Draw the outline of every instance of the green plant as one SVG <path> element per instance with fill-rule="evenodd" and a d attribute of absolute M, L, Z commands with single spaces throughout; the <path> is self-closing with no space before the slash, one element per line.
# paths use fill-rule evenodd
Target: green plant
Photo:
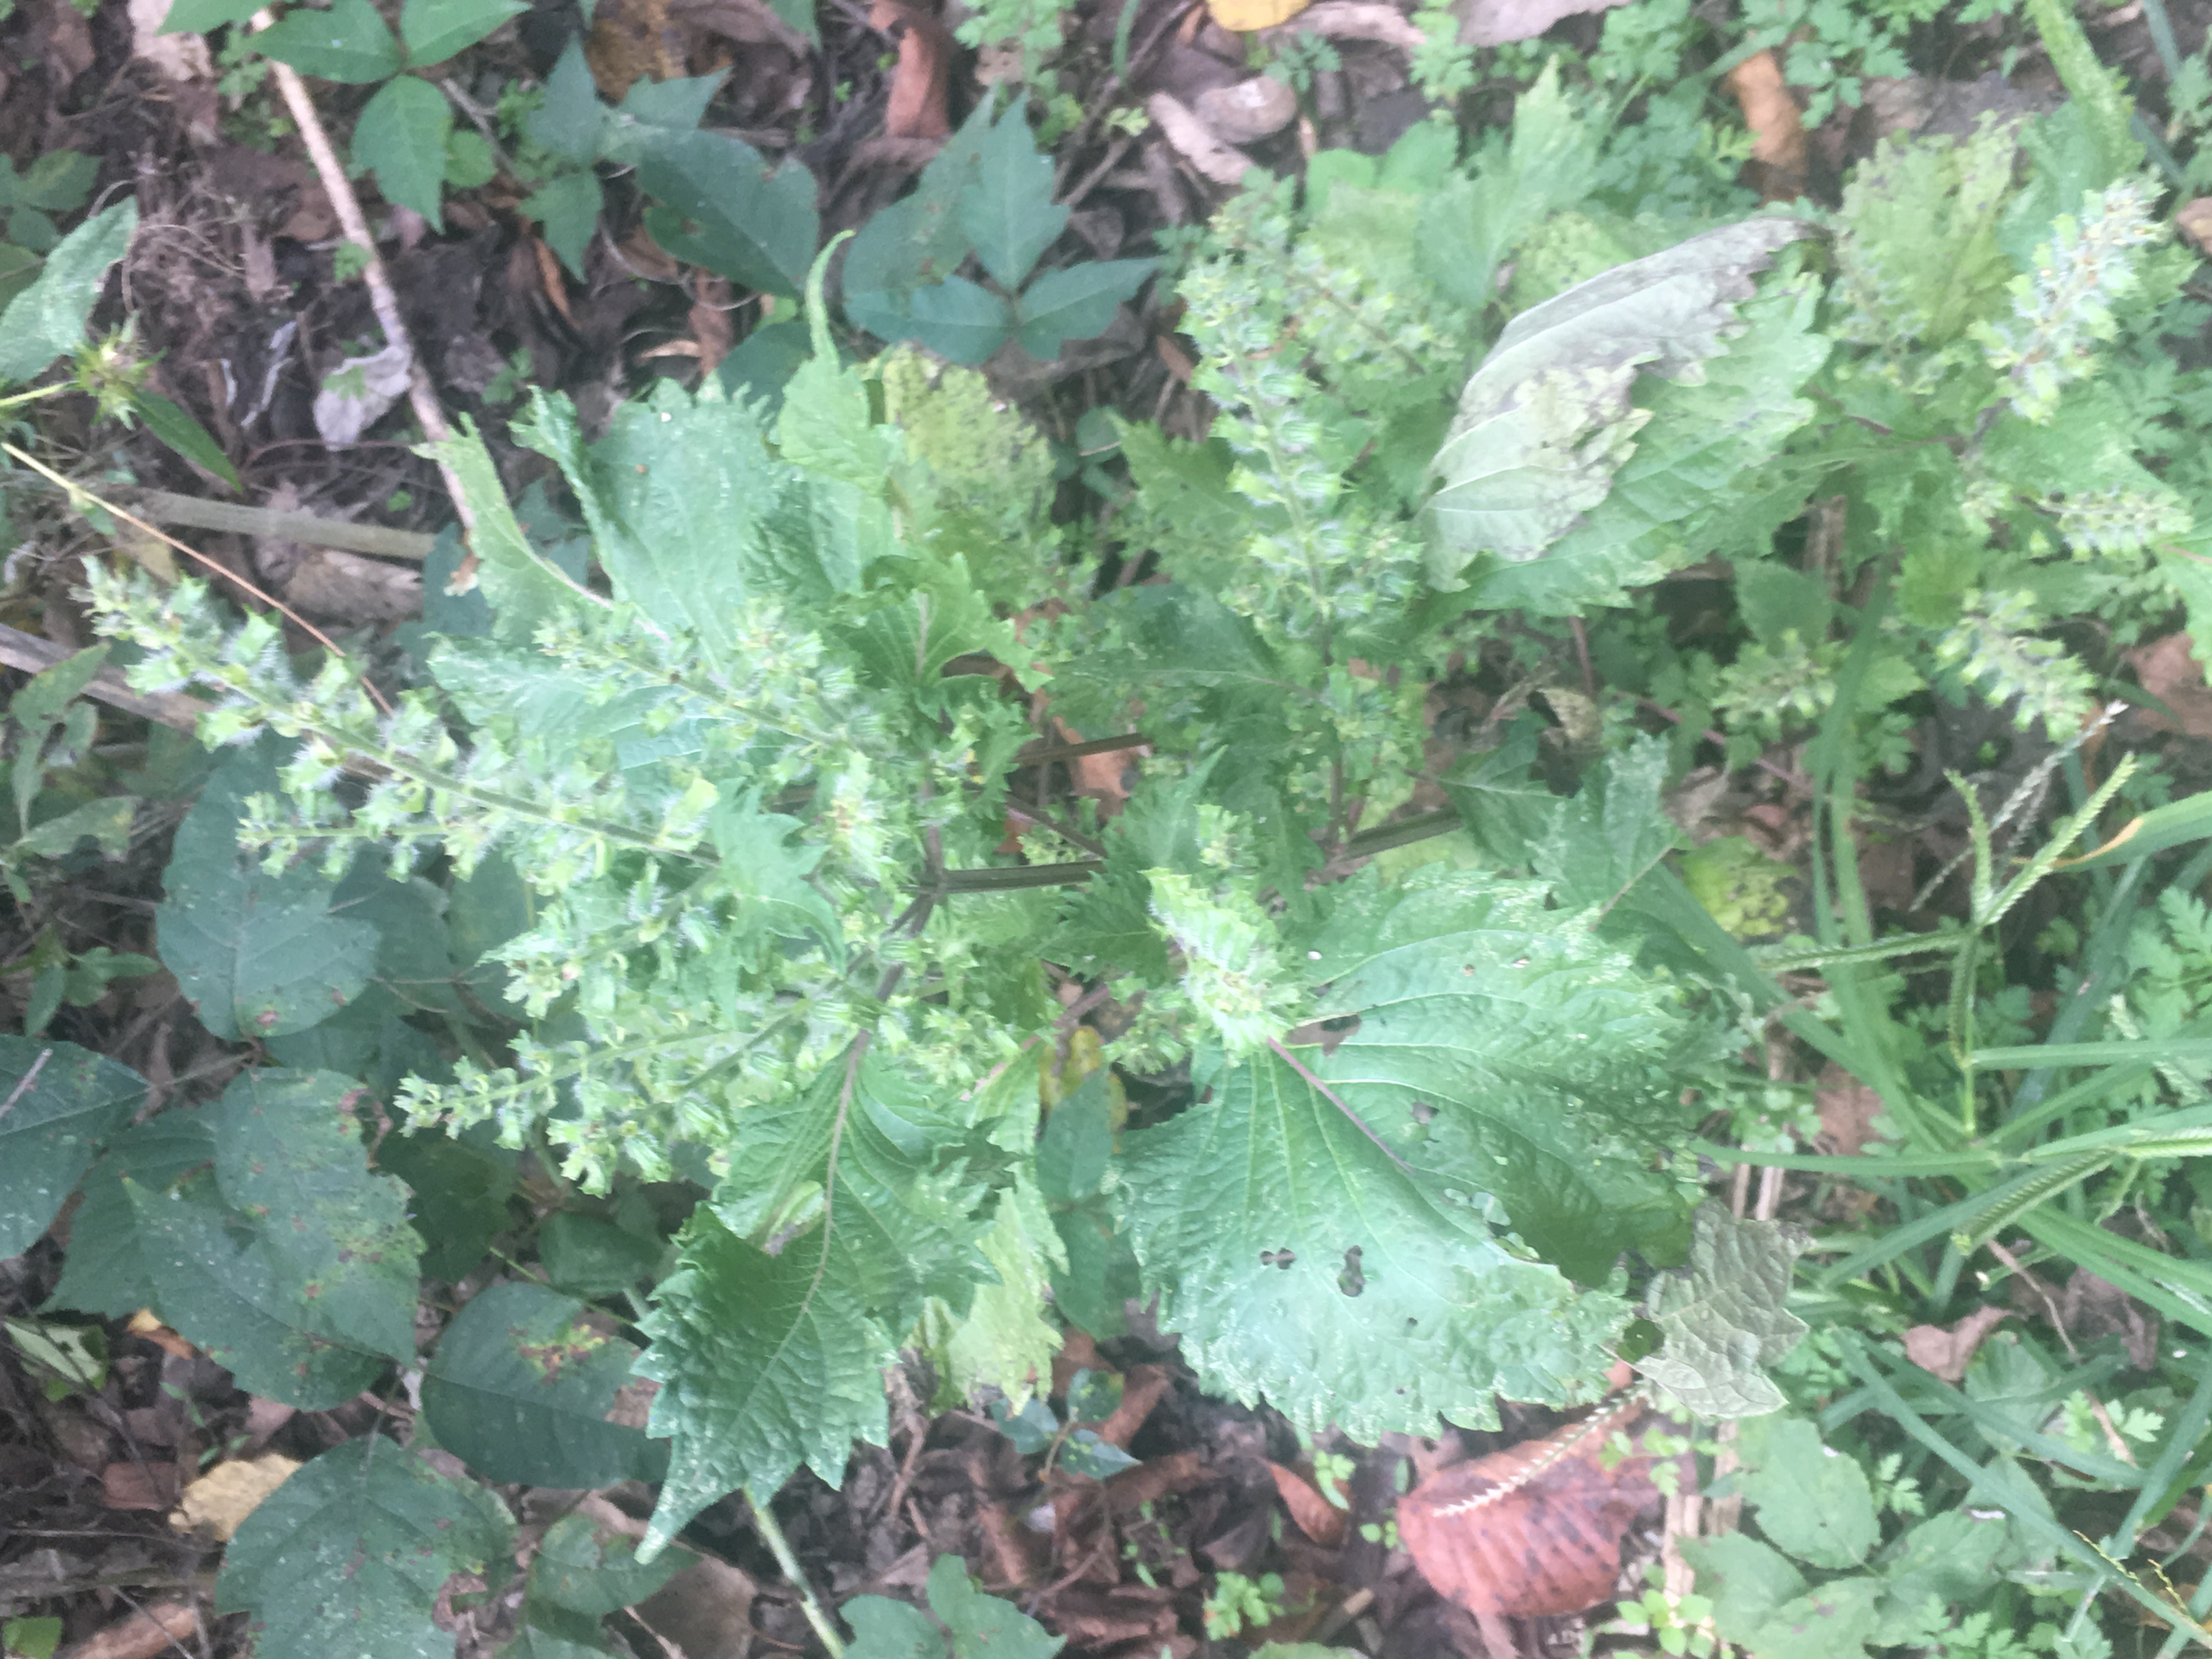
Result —
<path fill-rule="evenodd" d="M 842 266 L 845 310 L 850 320 L 886 342 L 915 341 L 953 363 L 978 364 L 1012 339 L 1037 359 L 1056 359 L 1067 339 L 1097 336 L 1158 266 L 1153 258 L 1085 262 L 1032 276 L 1036 265 L 1066 224 L 1071 210 L 1051 201 L 1053 163 L 1037 151 L 1020 99 L 995 118 L 988 97 L 922 173 L 915 191 L 878 213 L 855 234 Z M 957 274 L 971 254 L 995 286 L 994 291 Z"/>
<path fill-rule="evenodd" d="M 1208 1595 L 1203 1607 L 1204 1626 L 1209 1637 L 1236 1637 L 1248 1626 L 1262 1627 L 1283 1617 L 1291 1611 L 1284 1601 L 1285 1587 L 1281 1576 L 1270 1572 L 1254 1579 L 1232 1571 L 1218 1573 L 1213 1590 Z"/>

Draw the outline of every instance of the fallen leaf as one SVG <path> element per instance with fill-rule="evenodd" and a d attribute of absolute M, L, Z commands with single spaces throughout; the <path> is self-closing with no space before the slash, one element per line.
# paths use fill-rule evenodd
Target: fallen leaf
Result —
<path fill-rule="evenodd" d="M 1856 1156 L 1869 1141 L 1881 1139 L 1872 1121 L 1887 1109 L 1879 1093 L 1832 1062 L 1825 1067 L 1815 1082 L 1815 1101 L 1823 1132 L 1838 1156 Z"/>
<path fill-rule="evenodd" d="M 1948 1383 L 1960 1382 L 1973 1355 L 1994 1328 L 2013 1314 L 2010 1310 L 1984 1305 L 1948 1328 L 1928 1324 L 1910 1328 L 1903 1336 L 1906 1358 L 1914 1364 Z"/>
<path fill-rule="evenodd" d="M 1098 1426 L 1099 1439 L 1124 1449 L 1170 1388 L 1172 1380 L 1164 1367 L 1146 1364 L 1132 1365 L 1125 1376 L 1122 1395 L 1114 1412 Z"/>
<path fill-rule="evenodd" d="M 2212 196 L 2195 198 L 2178 210 L 2175 215 L 2175 224 L 2201 252 L 2212 252 Z"/>
<path fill-rule="evenodd" d="M 686 70 L 680 45 L 681 31 L 675 27 L 665 0 L 599 0 L 591 13 L 591 30 L 585 46 L 586 59 L 600 92 L 609 101 L 619 103 L 637 79 L 668 80 L 682 76 Z"/>
<path fill-rule="evenodd" d="M 757 1594 L 757 1583 L 740 1569 L 712 1557 L 699 1555 L 650 1598 L 632 1609 L 643 1623 L 680 1651 L 681 1659 L 746 1659 L 751 1646 L 750 1605 Z M 643 1537 L 647 1522 L 629 1516 L 604 1496 L 592 1492 L 577 1503 L 573 1512 L 591 1519 L 601 1540 L 617 1535 L 635 1540 Z"/>
<path fill-rule="evenodd" d="M 371 355 L 344 358 L 325 376 L 313 402 L 313 416 L 318 434 L 332 449 L 350 447 L 408 391 L 412 359 L 405 347 L 392 343 Z"/>
<path fill-rule="evenodd" d="M 2130 651 L 2127 655 L 2144 690 L 2165 704 L 2172 717 L 2154 708 L 2138 708 L 2136 718 L 2154 730 L 2177 732 L 2196 738 L 2212 738 L 2212 688 L 2208 688 L 2203 668 L 2194 655 L 2191 639 L 2186 633 L 2174 633 Z"/>
<path fill-rule="evenodd" d="M 84 1640 L 61 1650 L 55 1659 L 150 1659 L 199 1634 L 198 1616 L 191 1604 L 164 1601 L 132 1608 L 130 1612 Z"/>
<path fill-rule="evenodd" d="M 1233 185 L 1240 184 L 1246 172 L 1255 165 L 1250 157 L 1220 141 L 1191 110 L 1168 94 L 1158 93 L 1148 99 L 1145 108 L 1176 150 L 1201 174 L 1217 184 Z"/>
<path fill-rule="evenodd" d="M 1346 1511 L 1329 1503 L 1312 1483 L 1296 1471 L 1270 1460 L 1266 1466 L 1293 1522 L 1312 1541 L 1333 1548 L 1342 1542 L 1347 1517 Z"/>
<path fill-rule="evenodd" d="M 2075 1271 L 2060 1297 L 2060 1312 L 2069 1333 L 2077 1343 L 2091 1343 L 2107 1334 L 2118 1334 L 2135 1369 L 2150 1371 L 2158 1363 L 2160 1319 L 2112 1283 L 2083 1268 Z"/>
<path fill-rule="evenodd" d="M 1599 1457 L 1613 1432 L 1629 1428 L 1644 1411 L 1641 1401 L 1629 1401 L 1599 1412 L 1552 1435 L 1443 1470 L 1398 1500 L 1397 1522 L 1404 1547 L 1432 1588 L 1479 1618 L 1576 1613 L 1611 1598 L 1621 1570 L 1621 1541 L 1632 1520 L 1658 1492 L 1648 1474 L 1654 1460 L 1646 1455 L 1626 1457 L 1607 1468 Z"/>
<path fill-rule="evenodd" d="M 701 279 L 697 294 L 689 310 L 686 321 L 698 346 L 702 374 L 713 374 L 732 347 L 734 334 L 728 281 L 719 276 Z"/>
<path fill-rule="evenodd" d="M 1461 19 L 1460 40 L 1468 46 L 1491 46 L 1536 38 L 1565 16 L 1603 11 L 1626 0 L 1461 0 L 1452 8 Z"/>
<path fill-rule="evenodd" d="M 196 1358 L 197 1351 L 190 1342 L 164 1323 L 149 1310 L 140 1310 L 132 1315 L 126 1326 L 129 1334 L 143 1338 L 175 1357 L 188 1360 Z"/>
<path fill-rule="evenodd" d="M 101 1471 L 102 1504 L 110 1510 L 167 1511 L 176 1500 L 180 1478 L 176 1463 L 134 1461 L 109 1462 Z"/>
<path fill-rule="evenodd" d="M 529 239 L 543 293 L 561 315 L 573 328 L 578 325 L 568 295 L 566 282 L 556 254 L 542 239 L 533 237 Z"/>
<path fill-rule="evenodd" d="M 1231 144 L 1250 143 L 1272 135 L 1288 125 L 1297 113 L 1297 95 L 1285 82 L 1265 75 L 1252 76 L 1227 87 L 1209 88 L 1198 94 L 1194 111 L 1218 139 Z"/>
<path fill-rule="evenodd" d="M 1203 1483 L 1208 1477 L 1208 1468 L 1204 1452 L 1192 1449 L 1152 1460 L 1138 1468 L 1117 1474 L 1104 1484 L 1109 1506 L 1118 1513 L 1129 1513 L 1171 1493 L 1188 1491 Z"/>
<path fill-rule="evenodd" d="M 902 0 L 874 0 L 869 15 L 871 27 L 897 40 L 897 61 L 892 74 L 885 112 L 884 136 L 901 139 L 943 139 L 951 131 L 947 100 L 950 67 L 958 47 L 942 21 Z"/>
<path fill-rule="evenodd" d="M 1215 22 L 1231 32 L 1248 33 L 1279 25 L 1305 9 L 1310 0 L 1207 0 L 1206 9 Z"/>
<path fill-rule="evenodd" d="M 250 1459 L 234 1459 L 219 1464 L 185 1486 L 170 1522 L 179 1530 L 190 1531 L 216 1542 L 227 1542 L 257 1507 L 301 1465 L 298 1461 L 271 1451 Z"/>
<path fill-rule="evenodd" d="M 1767 200 L 1794 200 L 1802 192 L 1807 167 L 1807 139 L 1799 107 L 1788 88 L 1779 59 L 1771 50 L 1757 52 L 1729 72 L 1725 83 L 1736 98 L 1753 140 L 1752 163 L 1759 171 L 1762 197 Z"/>
<path fill-rule="evenodd" d="M 1075 794 L 1096 800 L 1102 821 L 1119 814 L 1129 798 L 1127 777 L 1135 750 L 1120 750 L 1076 757 L 1068 761 Z M 1055 719 L 1054 726 L 1064 741 L 1073 745 L 1085 740 L 1065 722 Z"/>
<path fill-rule="evenodd" d="M 1297 15 L 1292 27 L 1296 32 L 1339 39 L 1369 40 L 1410 51 L 1425 44 L 1425 36 L 1396 6 L 1373 0 L 1320 0 Z M 1608 3 L 1620 3 L 1622 0 L 1605 0 Z"/>

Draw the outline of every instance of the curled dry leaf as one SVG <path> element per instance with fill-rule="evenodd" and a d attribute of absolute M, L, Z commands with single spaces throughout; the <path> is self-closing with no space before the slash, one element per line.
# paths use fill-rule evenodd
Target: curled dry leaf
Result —
<path fill-rule="evenodd" d="M 2013 1314 L 2011 1310 L 1984 1306 L 1948 1328 L 1925 1324 L 1909 1328 L 1903 1336 L 1906 1357 L 1911 1363 L 1948 1383 L 1960 1382 L 1975 1352 L 1995 1327 Z"/>
<path fill-rule="evenodd" d="M 142 1310 L 132 1315 L 125 1328 L 130 1334 L 147 1340 L 173 1356 L 187 1360 L 196 1358 L 197 1351 L 189 1341 L 165 1324 L 149 1310 Z"/>
<path fill-rule="evenodd" d="M 1282 130 L 1297 113 L 1297 95 L 1287 84 L 1269 76 L 1255 76 L 1227 87 L 1208 88 L 1197 95 L 1194 112 L 1219 140 L 1232 145 L 1256 141 Z"/>
<path fill-rule="evenodd" d="M 1770 50 L 1753 54 L 1729 72 L 1725 83 L 1737 100 L 1753 140 L 1752 161 L 1760 171 L 1761 194 L 1768 200 L 1793 200 L 1801 192 L 1807 166 L 1807 140 L 1799 108 L 1788 88 L 1779 58 Z"/>
<path fill-rule="evenodd" d="M 1307 1537 L 1325 1547 L 1333 1548 L 1342 1542 L 1347 1519 L 1346 1512 L 1330 1503 L 1309 1480 L 1296 1471 L 1270 1460 L 1266 1466 L 1292 1521 Z"/>
<path fill-rule="evenodd" d="M 134 1607 L 126 1613 L 84 1640 L 62 1650 L 56 1659 L 150 1659 L 198 1636 L 199 1626 L 195 1610 L 189 1603 L 165 1601 Z"/>
<path fill-rule="evenodd" d="M 2212 693 L 2187 633 L 2172 633 L 2127 653 L 2143 689 L 2161 702 L 2172 715 L 2145 708 L 2136 717 L 2155 730 L 2179 732 L 2196 738 L 2212 738 Z M 2208 221 L 2212 221 L 2212 198 L 2199 204 L 2208 209 Z"/>
<path fill-rule="evenodd" d="M 1169 94 L 1158 92 L 1148 98 L 1146 109 L 1174 148 L 1197 172 L 1213 182 L 1226 185 L 1237 185 L 1254 163 L 1244 153 L 1220 142 L 1193 111 Z"/>
<path fill-rule="evenodd" d="M 1649 1474 L 1654 1458 L 1634 1455 L 1607 1466 L 1601 1455 L 1613 1433 L 1632 1427 L 1645 1410 L 1641 1401 L 1632 1401 L 1599 1412 L 1550 1436 L 1445 1469 L 1425 1480 L 1397 1503 L 1401 1540 L 1427 1581 L 1443 1595 L 1479 1617 L 1574 1614 L 1611 1597 L 1620 1574 L 1621 1540 L 1632 1520 L 1658 1492 Z"/>
<path fill-rule="evenodd" d="M 957 49 L 951 34 L 939 20 L 902 0 L 876 0 L 870 11 L 870 27 L 888 34 L 897 29 L 898 51 L 886 106 L 884 135 L 897 139 L 943 139 L 951 132 L 947 101 L 950 65 Z"/>

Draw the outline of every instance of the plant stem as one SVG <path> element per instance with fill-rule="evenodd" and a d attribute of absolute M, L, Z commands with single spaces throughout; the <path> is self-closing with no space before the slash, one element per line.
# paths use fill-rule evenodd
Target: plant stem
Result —
<path fill-rule="evenodd" d="M 769 1546 L 784 1575 L 799 1594 L 803 1613 L 832 1659 L 845 1659 L 845 1643 L 826 1610 L 822 1606 L 774 1515 L 769 1503 L 763 1499 L 755 1489 L 748 1486 L 744 1493 L 757 1531 Z"/>

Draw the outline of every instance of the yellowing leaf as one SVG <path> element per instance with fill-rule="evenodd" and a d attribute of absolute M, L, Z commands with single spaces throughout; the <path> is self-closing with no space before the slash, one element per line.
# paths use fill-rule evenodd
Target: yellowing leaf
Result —
<path fill-rule="evenodd" d="M 192 1531 L 216 1542 L 228 1542 L 258 1506 L 301 1466 L 300 1462 L 272 1451 L 251 1459 L 238 1459 L 223 1462 L 185 1488 L 171 1522 L 180 1530 Z"/>
<path fill-rule="evenodd" d="M 1216 23 L 1236 33 L 1254 31 L 1279 25 L 1304 10 L 1310 0 L 1208 0 L 1207 9 Z"/>

